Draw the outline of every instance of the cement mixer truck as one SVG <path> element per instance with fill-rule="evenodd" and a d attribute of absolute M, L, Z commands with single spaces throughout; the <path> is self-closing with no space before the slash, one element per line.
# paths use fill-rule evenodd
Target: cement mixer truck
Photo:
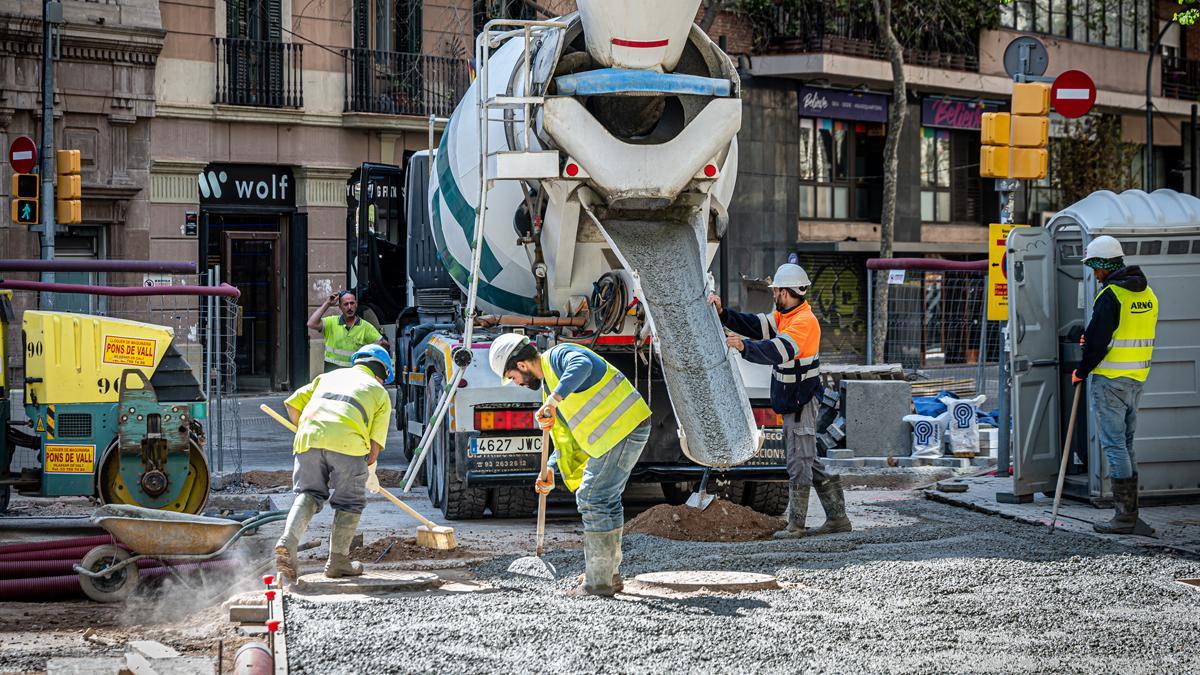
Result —
<path fill-rule="evenodd" d="M 683 502 L 707 469 L 713 473 L 708 489 L 767 513 L 782 513 L 787 503 L 779 419 L 767 405 L 770 369 L 747 364 L 726 348 L 718 317 L 705 298 L 714 285 L 707 271 L 725 228 L 735 181 L 741 109 L 739 77 L 730 59 L 693 22 L 700 0 L 578 0 L 579 11 L 551 22 L 492 21 L 477 40 L 478 76 L 445 126 L 439 146 L 413 156 L 405 170 L 407 233 L 402 295 L 407 303 L 396 325 L 397 423 L 405 434 L 413 479 L 419 471 L 432 501 L 448 519 L 528 516 L 537 501 L 531 486 L 538 468 L 541 438 L 533 419 L 539 395 L 519 387 L 503 387 L 486 363 L 489 342 L 503 331 L 524 331 L 546 348 L 563 341 L 592 347 L 623 371 L 652 406 L 653 435 L 631 480 L 661 483 L 667 500 Z M 389 269 L 382 274 L 399 280 L 402 270 Z"/>

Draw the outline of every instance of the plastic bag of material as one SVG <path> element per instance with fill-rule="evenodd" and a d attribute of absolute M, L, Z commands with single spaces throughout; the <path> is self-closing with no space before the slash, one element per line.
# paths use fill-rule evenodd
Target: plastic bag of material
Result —
<path fill-rule="evenodd" d="M 963 399 L 948 397 L 943 397 L 938 400 L 948 407 L 944 417 L 949 439 L 948 446 L 951 453 L 962 453 L 970 455 L 978 455 L 980 451 L 978 431 L 977 408 L 987 399 L 983 394 L 970 399 Z"/>
<path fill-rule="evenodd" d="M 943 416 L 936 417 L 916 414 L 911 414 L 901 418 L 912 425 L 912 457 L 934 458 L 942 456 L 942 441 L 944 425 Z"/>

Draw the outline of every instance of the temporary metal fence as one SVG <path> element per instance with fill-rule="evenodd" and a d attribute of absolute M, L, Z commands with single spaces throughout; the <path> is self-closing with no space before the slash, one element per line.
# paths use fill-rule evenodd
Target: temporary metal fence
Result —
<path fill-rule="evenodd" d="M 57 275 L 68 283 L 53 284 L 54 309 L 142 322 L 168 327 L 173 333 L 172 345 L 190 367 L 205 396 L 207 417 L 202 422 L 206 438 L 205 446 L 210 471 L 242 473 L 241 417 L 239 401 L 235 395 L 237 372 L 236 354 L 240 319 L 236 289 L 219 283 L 219 268 L 201 275 L 170 273 L 85 272 L 75 276 Z M 46 291 L 45 284 L 6 279 L 0 285 L 18 291 Z M 21 361 L 10 363 L 10 381 L 23 381 Z M 32 293 L 16 305 L 28 309 L 36 308 Z M 25 459 L 17 456 L 13 465 Z"/>
<path fill-rule="evenodd" d="M 914 387 L 914 395 L 931 395 L 947 389 L 961 396 L 984 394 L 988 396 L 987 406 L 998 402 L 999 328 L 986 321 L 987 261 L 962 262 L 930 259 L 873 259 L 868 261 L 868 289 L 873 297 L 877 275 L 887 275 L 888 289 L 887 335 L 883 357 L 869 353 L 869 360 L 879 363 L 900 363 Z M 868 345 L 872 344 L 874 327 L 873 316 L 868 321 Z"/>

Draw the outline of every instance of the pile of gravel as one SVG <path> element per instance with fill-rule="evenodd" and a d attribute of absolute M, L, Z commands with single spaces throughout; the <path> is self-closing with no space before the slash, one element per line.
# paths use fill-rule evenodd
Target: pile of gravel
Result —
<path fill-rule="evenodd" d="M 583 567 L 581 551 L 554 551 L 546 555 L 560 573 L 556 582 L 508 574 L 509 557 L 489 561 L 474 570 L 494 591 L 473 593 L 424 593 L 355 602 L 312 601 L 292 597 L 287 608 L 289 664 L 292 673 L 423 672 L 456 673 L 551 671 L 614 672 L 794 672 L 814 670 L 844 672 L 1182 672 L 1200 669 L 1196 591 L 1174 582 L 1175 577 L 1200 576 L 1200 562 L 1136 551 L 1106 541 L 1033 527 L 915 499 L 876 505 L 895 511 L 894 525 L 809 540 L 714 543 L 678 542 L 640 535 L 626 536 L 624 574 L 671 570 L 743 570 L 777 575 L 784 590 L 670 598 L 624 595 L 612 600 L 565 596 Z"/>

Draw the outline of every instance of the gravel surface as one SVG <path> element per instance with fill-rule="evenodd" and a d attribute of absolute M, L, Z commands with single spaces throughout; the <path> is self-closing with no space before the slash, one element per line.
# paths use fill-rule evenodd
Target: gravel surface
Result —
<path fill-rule="evenodd" d="M 1200 562 L 1138 552 L 1096 538 L 1058 533 L 905 496 L 871 504 L 878 527 L 813 540 L 730 543 L 677 542 L 644 535 L 626 536 L 624 574 L 681 569 L 743 570 L 777 575 L 785 589 L 725 595 L 656 596 L 630 588 L 615 600 L 565 596 L 583 567 L 578 551 L 551 551 L 546 557 L 558 570 L 557 582 L 507 574 L 511 557 L 497 558 L 475 569 L 479 579 L 495 588 L 473 593 L 433 592 L 348 602 L 290 598 L 287 613 L 289 664 L 292 673 L 426 672 L 455 673 L 555 671 L 661 673 L 666 672 L 1183 672 L 1200 670 L 1200 594 L 1172 580 L 1200 574 Z"/>
<path fill-rule="evenodd" d="M 722 328 L 713 308 L 707 304 L 706 274 L 700 241 L 692 224 L 678 222 L 608 221 L 604 226 L 625 259 L 639 275 L 641 288 L 660 342 L 665 376 L 673 407 L 686 435 L 688 456 L 700 464 L 723 467 L 739 464 L 753 457 L 757 449 L 753 437 L 754 425 L 741 380 L 729 355 Z"/>

